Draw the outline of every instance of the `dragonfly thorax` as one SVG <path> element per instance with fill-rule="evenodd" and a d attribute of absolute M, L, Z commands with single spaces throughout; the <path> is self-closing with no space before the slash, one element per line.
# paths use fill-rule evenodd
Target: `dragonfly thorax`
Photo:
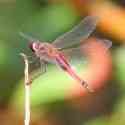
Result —
<path fill-rule="evenodd" d="M 36 54 L 37 57 L 48 56 L 52 57 L 53 56 L 56 54 L 57 50 L 55 47 L 48 43 L 45 42 L 41 43 L 43 42 L 38 42 L 34 41 L 36 42 L 30 42 L 29 47 L 32 51 L 32 52 Z"/>

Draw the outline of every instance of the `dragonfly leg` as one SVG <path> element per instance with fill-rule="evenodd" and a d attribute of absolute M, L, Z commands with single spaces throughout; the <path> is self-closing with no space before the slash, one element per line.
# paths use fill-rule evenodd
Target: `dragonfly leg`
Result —
<path fill-rule="evenodd" d="M 41 71 L 37 72 L 37 75 L 36 73 L 32 79 L 32 81 L 36 79 L 40 76 L 44 74 L 45 74 L 45 73 L 47 70 L 47 63 L 44 61 L 40 59 L 40 70 Z"/>
<path fill-rule="evenodd" d="M 30 64 L 32 64 L 36 62 L 39 58 L 38 58 L 35 56 L 27 56 L 28 59 Z"/>
<path fill-rule="evenodd" d="M 47 62 L 44 61 L 40 59 L 40 65 L 42 73 L 43 75 L 47 70 Z"/>

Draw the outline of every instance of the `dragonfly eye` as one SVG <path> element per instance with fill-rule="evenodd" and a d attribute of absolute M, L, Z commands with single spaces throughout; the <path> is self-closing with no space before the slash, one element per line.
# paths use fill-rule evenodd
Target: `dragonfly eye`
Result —
<path fill-rule="evenodd" d="M 38 46 L 35 42 L 31 41 L 29 43 L 29 47 L 34 53 L 37 48 L 38 50 Z"/>
<path fill-rule="evenodd" d="M 33 46 L 33 42 L 30 41 L 28 47 L 29 45 L 29 48 L 33 51 L 34 51 L 33 48 L 32 44 Z"/>

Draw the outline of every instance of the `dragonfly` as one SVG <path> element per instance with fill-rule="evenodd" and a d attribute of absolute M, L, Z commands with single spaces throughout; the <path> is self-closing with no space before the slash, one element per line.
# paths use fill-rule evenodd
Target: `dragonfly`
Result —
<path fill-rule="evenodd" d="M 99 19 L 95 16 L 87 16 L 78 24 L 68 32 L 64 33 L 64 35 L 59 36 L 54 42 L 50 43 L 46 42 L 42 42 L 38 40 L 31 38 L 30 38 L 23 33 L 21 31 L 20 35 L 26 38 L 28 37 L 29 41 L 29 47 L 32 51 L 35 56 L 40 60 L 42 67 L 46 67 L 46 62 L 54 63 L 55 64 L 59 66 L 62 70 L 66 72 L 75 80 L 79 83 L 86 89 L 89 91 L 87 92 L 93 92 L 93 90 L 86 81 L 81 78 L 76 72 L 69 62 L 65 55 L 65 51 L 69 50 L 64 48 L 71 48 L 69 49 L 74 51 L 79 49 L 77 48 L 72 48 L 72 46 L 77 45 L 79 44 L 80 46 L 81 41 L 82 41 L 88 38 L 93 31 L 95 30 L 98 20 Z M 107 41 L 102 41 L 105 42 L 108 49 L 111 45 L 111 42 Z"/>

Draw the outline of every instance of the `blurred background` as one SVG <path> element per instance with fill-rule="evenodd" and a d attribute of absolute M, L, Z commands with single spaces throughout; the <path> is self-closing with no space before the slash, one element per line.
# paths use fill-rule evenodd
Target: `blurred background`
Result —
<path fill-rule="evenodd" d="M 0 0 L 0 123 L 3 125 L 19 125 L 23 124 L 24 112 L 24 89 L 23 76 L 24 64 L 19 54 L 21 51 L 31 56 L 31 52 L 28 46 L 28 41 L 23 38 L 18 33 L 22 32 L 42 41 L 49 41 L 51 42 L 60 35 L 69 30 L 78 23 L 85 17 L 89 15 L 95 15 L 99 17 L 99 22 L 95 31 L 86 42 L 87 46 L 84 51 L 85 56 L 88 57 L 74 63 L 78 69 L 78 74 L 93 87 L 95 91 L 94 93 L 89 93 L 80 85 L 72 79 L 64 72 L 58 69 L 56 66 L 49 64 L 46 73 L 33 81 L 31 88 L 31 125 L 107 125 L 123 125 L 125 122 L 125 96 L 124 92 L 125 86 L 125 44 L 125 1 L 123 0 Z M 113 46 L 107 51 L 105 50 L 107 49 L 103 42 L 97 43 L 98 39 L 108 39 L 112 41 Z"/>

